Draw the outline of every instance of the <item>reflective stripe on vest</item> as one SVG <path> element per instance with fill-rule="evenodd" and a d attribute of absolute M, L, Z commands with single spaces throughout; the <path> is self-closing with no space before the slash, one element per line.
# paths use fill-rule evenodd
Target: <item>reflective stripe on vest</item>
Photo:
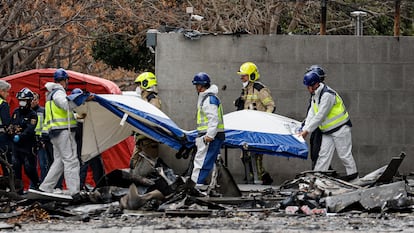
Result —
<path fill-rule="evenodd" d="M 58 107 L 53 100 L 48 100 L 45 105 L 45 118 L 44 125 L 42 131 L 44 133 L 49 133 L 50 130 L 63 129 L 73 128 L 76 127 L 77 122 L 72 111 L 70 111 L 68 116 L 68 111 Z"/>
<path fill-rule="evenodd" d="M 258 95 L 256 94 L 247 94 L 246 97 L 246 101 L 254 101 L 258 100 Z"/>
<path fill-rule="evenodd" d="M 203 104 L 205 100 L 204 98 L 201 102 L 200 106 L 198 107 L 197 116 L 197 131 L 200 133 L 204 133 L 207 131 L 208 127 L 208 119 L 205 113 L 202 109 Z M 218 131 L 216 132 L 224 132 L 223 113 L 223 111 L 222 106 L 221 101 L 217 109 L 219 122 L 218 123 L 217 127 Z"/>
<path fill-rule="evenodd" d="M 43 125 L 44 115 L 42 112 L 37 112 L 37 120 L 38 118 L 37 124 L 35 130 L 35 134 L 39 136 L 41 135 L 43 129 Z"/>
<path fill-rule="evenodd" d="M 341 126 L 350 120 L 348 112 L 347 112 L 342 100 L 340 96 L 336 93 L 335 94 L 335 103 L 333 106 L 325 119 L 319 127 L 320 128 L 322 132 L 326 132 L 336 128 L 337 127 Z M 313 106 L 314 113 L 317 114 L 318 110 L 318 104 L 314 103 Z M 323 94 L 322 92 L 321 95 Z"/>

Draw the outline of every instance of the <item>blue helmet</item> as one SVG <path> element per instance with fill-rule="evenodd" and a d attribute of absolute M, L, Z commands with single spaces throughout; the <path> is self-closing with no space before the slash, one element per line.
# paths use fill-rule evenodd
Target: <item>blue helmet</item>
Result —
<path fill-rule="evenodd" d="M 310 66 L 308 69 L 307 67 L 307 72 L 311 71 L 315 71 L 319 76 L 322 82 L 324 80 L 325 76 L 325 72 L 322 67 L 321 67 L 318 65 L 314 65 Z"/>
<path fill-rule="evenodd" d="M 304 79 L 303 81 L 304 85 L 308 86 L 312 86 L 317 83 L 321 82 L 320 77 L 317 72 L 313 71 L 310 71 L 305 74 Z"/>
<path fill-rule="evenodd" d="M 193 79 L 192 84 L 195 85 L 209 85 L 210 83 L 210 78 L 208 74 L 204 72 L 200 72 L 196 74 Z"/>
<path fill-rule="evenodd" d="M 71 94 L 81 94 L 84 92 L 79 88 L 74 88 L 71 92 Z"/>
<path fill-rule="evenodd" d="M 84 92 L 79 88 L 74 88 L 71 92 L 71 94 L 67 96 L 67 99 L 71 101 L 72 101 L 79 106 L 85 101 L 85 96 L 87 97 L 89 95 L 85 95 Z M 82 98 L 77 98 L 80 97 Z"/>
<path fill-rule="evenodd" d="M 60 68 L 56 70 L 54 74 L 54 81 L 57 82 L 67 79 L 69 79 L 69 77 L 67 73 L 63 68 Z"/>

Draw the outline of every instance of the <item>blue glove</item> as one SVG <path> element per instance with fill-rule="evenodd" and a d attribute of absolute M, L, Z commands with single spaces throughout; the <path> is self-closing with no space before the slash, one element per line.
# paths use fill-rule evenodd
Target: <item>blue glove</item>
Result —
<path fill-rule="evenodd" d="M 20 139 L 20 136 L 19 135 L 15 135 L 13 138 L 13 142 L 17 143 Z"/>

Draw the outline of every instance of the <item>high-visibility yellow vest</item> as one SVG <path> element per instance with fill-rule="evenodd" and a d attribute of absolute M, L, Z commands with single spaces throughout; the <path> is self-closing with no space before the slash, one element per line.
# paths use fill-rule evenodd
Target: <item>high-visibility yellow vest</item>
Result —
<path fill-rule="evenodd" d="M 76 121 L 73 111 L 67 111 L 61 108 L 56 105 L 53 99 L 53 95 L 52 93 L 51 99 L 46 102 L 45 107 L 45 118 L 42 130 L 42 133 L 48 133 L 52 130 L 63 129 L 67 129 L 76 127 L 77 122 Z"/>
<path fill-rule="evenodd" d="M 202 100 L 199 107 L 198 106 L 197 117 L 197 129 L 198 133 L 204 133 L 207 131 L 208 127 L 208 119 L 205 113 L 202 109 L 203 103 L 208 96 L 213 96 L 211 95 L 206 95 Z M 219 121 L 218 126 L 217 125 L 218 131 L 216 132 L 224 132 L 223 113 L 222 105 L 221 102 L 220 102 L 217 109 L 218 113 L 218 117 Z"/>
<path fill-rule="evenodd" d="M 335 103 L 333 106 L 325 119 L 319 127 L 320 128 L 322 132 L 327 132 L 336 128 L 343 125 L 349 121 L 350 119 L 349 115 L 341 98 L 337 93 L 331 90 L 328 90 L 325 85 L 324 91 L 323 89 L 320 95 L 321 97 L 324 92 L 327 92 L 335 95 Z M 313 104 L 313 108 L 315 115 L 316 113 L 317 115 L 319 102 Z"/>
<path fill-rule="evenodd" d="M 41 112 L 36 112 L 37 114 L 37 120 L 38 118 L 37 124 L 35 130 L 35 134 L 39 136 L 41 136 L 43 128 L 44 114 Z"/>

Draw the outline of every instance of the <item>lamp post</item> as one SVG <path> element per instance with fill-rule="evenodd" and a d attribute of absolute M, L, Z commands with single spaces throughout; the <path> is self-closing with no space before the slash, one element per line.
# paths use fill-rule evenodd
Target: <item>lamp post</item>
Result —
<path fill-rule="evenodd" d="M 188 22 L 189 26 L 188 24 L 189 29 L 191 29 L 191 17 L 193 13 L 193 7 L 186 7 L 186 13 L 190 15 Z"/>
<path fill-rule="evenodd" d="M 355 20 L 355 35 L 358 36 L 362 36 L 363 34 L 363 23 L 362 18 L 367 15 L 367 13 L 363 11 L 353 11 L 352 13 L 351 11 L 351 15 Z"/>

